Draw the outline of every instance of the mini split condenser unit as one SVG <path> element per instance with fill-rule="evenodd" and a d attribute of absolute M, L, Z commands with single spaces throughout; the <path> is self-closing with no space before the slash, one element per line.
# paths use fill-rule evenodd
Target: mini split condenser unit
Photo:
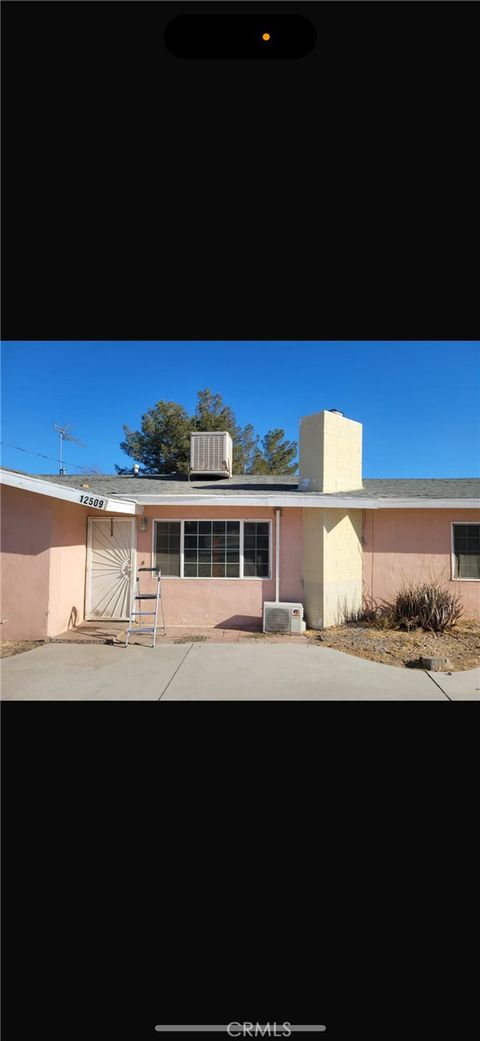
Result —
<path fill-rule="evenodd" d="M 190 475 L 232 477 L 232 438 L 228 432 L 191 432 L 191 448 Z"/>
<path fill-rule="evenodd" d="M 302 604 L 294 603 L 287 603 L 265 602 L 263 606 L 263 631 L 273 633 L 302 634 L 306 630 L 306 625 L 303 619 L 304 610 Z"/>

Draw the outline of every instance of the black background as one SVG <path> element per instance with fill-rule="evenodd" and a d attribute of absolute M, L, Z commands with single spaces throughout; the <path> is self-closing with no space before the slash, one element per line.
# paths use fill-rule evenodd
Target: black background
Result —
<path fill-rule="evenodd" d="M 422 705 L 278 705 L 171 707 L 157 720 L 153 704 L 3 704 L 4 1041 L 28 1038 L 155 1038 L 154 1023 L 256 1021 L 327 1024 L 329 1039 L 469 1037 L 474 1034 L 472 960 L 467 949 L 474 933 L 476 862 L 470 842 L 476 827 L 468 802 L 477 790 L 471 722 Z M 317 24 L 318 47 L 302 62 L 179 62 L 165 51 L 162 30 L 171 16 L 190 10 L 254 10 L 254 4 L 7 3 L 3 5 L 3 337 L 14 339 L 338 339 L 475 337 L 476 297 L 474 161 L 476 37 L 473 4 L 279 4 L 282 11 L 306 12 Z"/>
<path fill-rule="evenodd" d="M 3 4 L 4 259 L 3 333 L 6 338 L 100 338 L 454 338 L 470 336 L 476 283 L 475 242 L 476 4 L 382 3 L 279 4 L 281 12 L 307 13 L 317 27 L 318 44 L 303 61 L 182 61 L 169 54 L 163 43 L 164 27 L 174 14 L 200 10 L 198 3 L 7 3 Z M 202 11 L 253 11 L 253 4 L 202 4 Z M 272 12 L 271 3 L 257 9 Z"/>
<path fill-rule="evenodd" d="M 197 14 L 184 14 L 174 17 L 167 25 L 164 36 L 164 42 L 171 53 L 182 58 L 250 59 L 255 58 L 260 60 L 301 58 L 311 52 L 316 42 L 316 32 L 312 21 L 304 16 L 286 15 L 272 11 L 271 15 L 260 16 L 256 13 L 248 14 L 243 13 L 207 14 L 201 11 Z"/>

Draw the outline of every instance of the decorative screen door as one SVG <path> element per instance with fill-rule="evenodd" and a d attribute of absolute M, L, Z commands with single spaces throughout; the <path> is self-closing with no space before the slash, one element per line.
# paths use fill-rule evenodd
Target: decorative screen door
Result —
<path fill-rule="evenodd" d="M 132 590 L 135 562 L 135 544 L 136 524 L 134 519 L 118 518 L 89 518 L 88 525 L 86 591 L 86 616 L 88 620 L 128 619 L 130 615 Z"/>

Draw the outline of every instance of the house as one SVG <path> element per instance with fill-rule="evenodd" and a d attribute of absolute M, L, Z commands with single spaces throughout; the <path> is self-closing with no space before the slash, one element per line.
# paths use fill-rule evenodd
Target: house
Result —
<path fill-rule="evenodd" d="M 137 567 L 160 566 L 167 624 L 181 626 L 259 626 L 265 601 L 303 603 L 308 626 L 319 630 L 342 620 L 343 613 L 359 607 L 364 597 L 379 601 L 393 597 L 404 579 L 441 578 L 450 590 L 461 592 L 466 615 L 480 614 L 480 481 L 475 479 L 362 479 L 362 425 L 332 410 L 305 417 L 300 422 L 300 476 L 231 476 L 227 451 L 217 474 L 201 476 L 96 476 L 87 478 L 64 475 L 33 476 L 10 470 L 2 470 L 2 638 L 12 640 L 50 638 L 85 620 L 127 619 Z M 203 444 L 208 457 L 209 439 L 219 435 L 205 434 Z"/>

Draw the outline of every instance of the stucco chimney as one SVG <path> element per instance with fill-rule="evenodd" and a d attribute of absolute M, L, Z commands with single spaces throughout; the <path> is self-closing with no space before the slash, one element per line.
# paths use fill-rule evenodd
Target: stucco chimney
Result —
<path fill-rule="evenodd" d="M 330 493 L 355 490 L 362 488 L 362 424 L 346 418 L 337 410 L 326 410 L 300 418 L 300 450 L 299 457 L 300 483 L 299 487 L 315 491 Z"/>

